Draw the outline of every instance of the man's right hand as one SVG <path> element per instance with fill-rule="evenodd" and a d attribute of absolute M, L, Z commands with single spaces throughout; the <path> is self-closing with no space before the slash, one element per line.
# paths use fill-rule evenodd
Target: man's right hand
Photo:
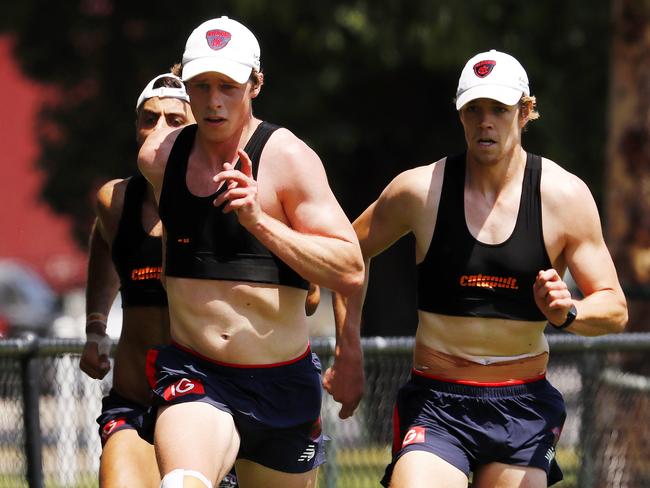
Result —
<path fill-rule="evenodd" d="M 363 396 L 365 380 L 363 366 L 363 355 L 359 346 L 358 350 L 344 357 L 336 355 L 332 367 L 328 368 L 323 377 L 322 383 L 325 390 L 332 395 L 333 399 L 341 404 L 339 415 L 340 419 L 345 419 L 353 415 Z"/>
<path fill-rule="evenodd" d="M 96 379 L 103 379 L 110 370 L 111 366 L 109 358 L 110 349 L 112 344 L 112 340 L 108 335 L 104 334 L 91 333 L 87 335 L 87 341 L 84 347 L 80 361 L 80 369 L 90 377 Z"/>

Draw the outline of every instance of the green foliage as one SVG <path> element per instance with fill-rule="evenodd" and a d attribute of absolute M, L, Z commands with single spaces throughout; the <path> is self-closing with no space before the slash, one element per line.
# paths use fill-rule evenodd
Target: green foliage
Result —
<path fill-rule="evenodd" d="M 435 160 L 464 146 L 462 131 L 452 102 L 459 73 L 468 57 L 492 47 L 516 55 L 526 67 L 543 118 L 533 123 L 524 137 L 525 147 L 555 160 L 585 179 L 599 197 L 604 156 L 606 94 L 608 73 L 609 2 L 547 1 L 499 0 L 333 0 L 328 2 L 237 0 L 132 2 L 125 0 L 84 0 L 60 2 L 33 1 L 11 3 L 1 27 L 13 31 L 17 37 L 16 55 L 28 76 L 56 87 L 59 101 L 41 111 L 39 123 L 41 148 L 39 163 L 47 175 L 42 195 L 56 211 L 74 217 L 77 240 L 85 244 L 92 215 L 91 198 L 97 185 L 110 178 L 127 176 L 135 171 L 134 103 L 144 83 L 180 60 L 187 35 L 203 20 L 225 14 L 246 23 L 260 39 L 266 84 L 254 108 L 259 117 L 285 125 L 310 143 L 323 158 L 334 190 L 351 219 L 373 200 L 390 179 L 403 169 Z M 393 280 L 403 278 L 405 255 L 381 265 Z M 403 311 L 397 306 L 394 316 L 375 317 L 386 325 L 405 320 Z M 411 298 L 414 289 L 403 292 Z"/>

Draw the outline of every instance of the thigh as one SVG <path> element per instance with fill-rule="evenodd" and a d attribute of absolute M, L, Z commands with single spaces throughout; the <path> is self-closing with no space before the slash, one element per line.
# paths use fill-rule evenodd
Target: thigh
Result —
<path fill-rule="evenodd" d="M 509 465 L 500 463 L 490 463 L 479 468 L 475 471 L 473 479 L 473 488 L 547 488 L 547 475 L 542 469 L 533 467 Z"/>
<path fill-rule="evenodd" d="M 154 445 L 161 473 L 166 474 L 175 469 L 196 470 L 214 482 L 223 478 L 231 469 L 239 449 L 240 439 L 231 415 L 205 402 L 187 402 L 160 408 L 157 418 L 154 437 Z"/>
<path fill-rule="evenodd" d="M 436 455 L 425 451 L 410 451 L 401 456 L 397 461 L 394 468 L 389 488 L 467 488 L 468 484 L 468 478 L 462 471 L 457 468 Z"/>
<path fill-rule="evenodd" d="M 261 487 L 270 488 L 315 488 L 318 468 L 312 470 L 304 473 L 287 473 L 274 470 L 249 460 L 239 459 L 236 464 L 237 479 L 239 488 L 257 488 Z"/>
<path fill-rule="evenodd" d="M 144 488 L 157 488 L 160 483 L 160 477 L 153 446 L 139 437 L 138 433 L 132 429 L 125 429 L 112 434 L 107 440 L 102 451 L 99 475 L 100 488 L 110 488 L 120 486 L 136 486 Z"/>

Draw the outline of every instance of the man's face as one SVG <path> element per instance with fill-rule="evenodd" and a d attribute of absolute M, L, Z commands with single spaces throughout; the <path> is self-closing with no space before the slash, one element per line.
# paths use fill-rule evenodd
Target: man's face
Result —
<path fill-rule="evenodd" d="M 242 127 L 251 114 L 251 100 L 256 97 L 259 92 L 259 88 L 254 88 L 250 82 L 241 85 L 225 75 L 214 72 L 208 72 L 197 75 L 186 82 L 187 91 L 190 96 L 192 110 L 202 132 L 207 138 L 216 142 L 226 140 L 231 137 Z"/>
<path fill-rule="evenodd" d="M 493 99 L 481 98 L 469 102 L 461 108 L 459 115 L 464 129 L 465 137 L 469 154 L 480 161 L 495 162 L 502 159 L 512 152 L 521 139 L 521 131 L 523 127 L 523 120 L 520 115 L 519 105 L 506 105 Z"/>
<path fill-rule="evenodd" d="M 139 147 L 150 134 L 156 130 L 163 128 L 177 128 L 194 122 L 194 118 L 190 109 L 190 105 L 182 100 L 175 98 L 166 98 L 152 97 L 144 102 L 139 110 L 136 122 L 136 137 Z"/>

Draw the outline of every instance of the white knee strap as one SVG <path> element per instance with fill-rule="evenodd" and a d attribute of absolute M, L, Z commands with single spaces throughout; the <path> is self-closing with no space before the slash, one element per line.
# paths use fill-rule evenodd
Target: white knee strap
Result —
<path fill-rule="evenodd" d="M 164 476 L 161 483 L 160 488 L 183 488 L 183 484 L 185 476 L 190 476 L 199 479 L 208 488 L 213 488 L 212 484 L 202 473 L 193 470 L 175 469 Z"/>

